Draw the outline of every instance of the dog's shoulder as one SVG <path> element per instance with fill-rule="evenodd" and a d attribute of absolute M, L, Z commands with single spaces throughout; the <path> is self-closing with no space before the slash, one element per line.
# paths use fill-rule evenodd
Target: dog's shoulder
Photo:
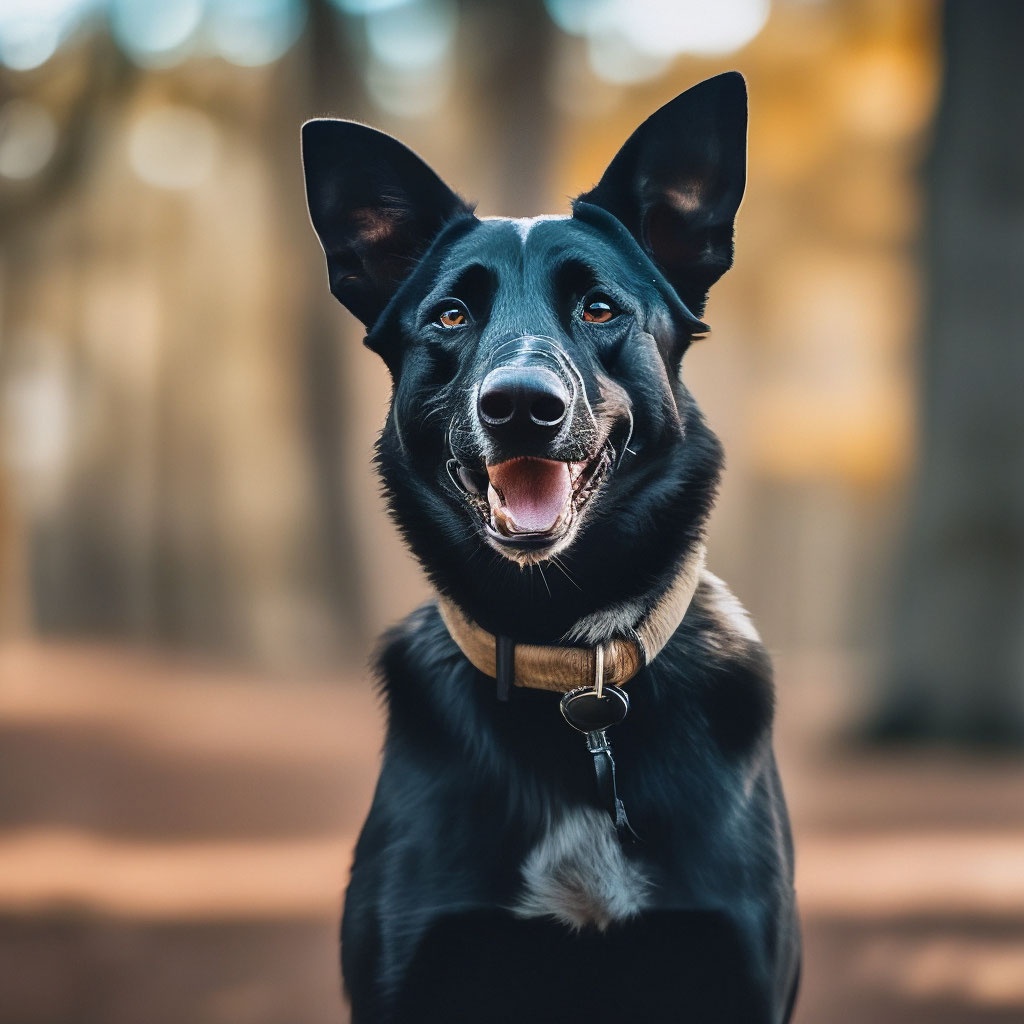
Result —
<path fill-rule="evenodd" d="M 769 736 L 774 715 L 775 699 L 771 659 L 745 608 L 720 578 L 705 569 L 683 624 L 661 658 L 669 672 L 685 675 L 684 689 L 697 697 L 712 732 L 724 752 L 738 755 L 751 750 L 760 740 Z"/>
<path fill-rule="evenodd" d="M 383 634 L 376 649 L 373 662 L 379 677 L 384 678 L 393 674 L 426 673 L 451 667 L 451 663 L 459 660 L 460 653 L 444 624 L 437 606 L 436 598 L 432 598 L 419 606 Z"/>
<path fill-rule="evenodd" d="M 477 671 L 461 652 L 446 627 L 434 599 L 424 603 L 384 633 L 374 656 L 373 667 L 380 692 L 388 711 L 389 736 L 392 740 L 401 735 L 423 737 L 427 732 L 443 733 L 449 737 L 478 735 L 483 725 L 480 718 Z"/>
<path fill-rule="evenodd" d="M 701 620 L 701 636 L 705 643 L 722 657 L 741 660 L 760 657 L 764 652 L 763 642 L 746 609 L 722 579 L 705 568 L 693 598 L 693 609 Z"/>

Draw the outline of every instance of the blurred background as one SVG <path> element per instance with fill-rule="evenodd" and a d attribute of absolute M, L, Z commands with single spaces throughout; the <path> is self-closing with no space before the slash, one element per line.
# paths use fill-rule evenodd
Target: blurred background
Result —
<path fill-rule="evenodd" d="M 388 376 L 333 298 L 305 210 L 297 136 L 302 120 L 323 114 L 361 119 L 399 135 L 487 215 L 565 211 L 645 115 L 696 81 L 733 67 L 746 74 L 751 95 L 749 189 L 739 218 L 736 268 L 714 289 L 707 313 L 713 335 L 687 355 L 683 373 L 728 451 L 728 468 L 710 539 L 710 563 L 749 607 L 777 661 L 778 749 L 798 837 L 798 884 L 808 942 L 800 1024 L 1024 1021 L 1024 990 L 1024 314 L 1024 4 L 1008 0 L 266 0 L 1 0 L 0 23 L 0 1016 L 1 1024 L 317 1024 L 343 1021 L 335 931 L 353 841 L 372 794 L 382 721 L 364 666 L 375 635 L 429 595 L 385 517 L 369 458 L 388 400 Z"/>

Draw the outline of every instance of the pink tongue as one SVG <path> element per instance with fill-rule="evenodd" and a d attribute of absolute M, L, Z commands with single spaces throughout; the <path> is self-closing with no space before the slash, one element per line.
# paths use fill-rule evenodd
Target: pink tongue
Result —
<path fill-rule="evenodd" d="M 491 485 L 488 490 L 491 507 L 497 513 L 502 512 L 518 532 L 541 533 L 551 529 L 568 503 L 572 490 L 569 467 L 566 463 L 535 458 L 519 458 L 488 467 L 487 471 Z"/>

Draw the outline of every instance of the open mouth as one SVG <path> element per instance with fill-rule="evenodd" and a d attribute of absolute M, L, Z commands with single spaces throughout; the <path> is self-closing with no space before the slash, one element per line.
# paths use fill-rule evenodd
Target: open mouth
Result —
<path fill-rule="evenodd" d="M 449 464 L 450 473 L 481 517 L 488 536 L 502 545 L 522 549 L 549 547 L 567 535 L 606 478 L 612 464 L 613 451 L 608 443 L 591 460 L 567 462 L 524 456 L 487 466 L 485 472 L 469 470 L 457 463 Z"/>

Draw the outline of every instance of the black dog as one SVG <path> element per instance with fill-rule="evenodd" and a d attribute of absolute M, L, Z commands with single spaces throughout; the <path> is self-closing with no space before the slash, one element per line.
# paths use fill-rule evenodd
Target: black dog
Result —
<path fill-rule="evenodd" d="M 346 121 L 314 120 L 303 127 L 303 154 L 311 219 L 326 253 L 332 293 L 367 326 L 366 344 L 384 359 L 393 377 L 393 397 L 377 456 L 394 518 L 441 595 L 388 634 L 378 660 L 390 720 L 379 783 L 356 853 L 342 926 L 342 960 L 354 1021 L 588 1021 L 785 1022 L 793 1009 L 800 960 L 789 826 L 771 745 L 773 697 L 769 659 L 743 610 L 720 581 L 702 569 L 703 535 L 723 462 L 720 447 L 679 376 L 682 356 L 699 333 L 708 289 L 732 263 L 733 223 L 745 184 L 746 93 L 734 72 L 703 82 L 657 111 L 626 141 L 597 186 L 574 201 L 571 216 L 482 220 L 417 157 L 387 134 Z"/>

